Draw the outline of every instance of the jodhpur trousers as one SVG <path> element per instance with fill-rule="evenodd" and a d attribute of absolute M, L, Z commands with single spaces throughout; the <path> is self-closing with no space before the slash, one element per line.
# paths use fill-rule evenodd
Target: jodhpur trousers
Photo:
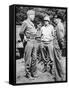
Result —
<path fill-rule="evenodd" d="M 56 81 L 60 81 L 64 80 L 64 73 L 62 63 L 62 58 L 59 48 L 56 46 L 55 48 L 54 43 L 52 40 L 51 42 L 47 44 L 48 43 L 43 43 L 42 45 L 42 49 L 44 47 L 48 47 L 48 51 L 49 51 L 50 58 L 53 62 L 53 68 L 54 74 Z M 43 54 L 43 58 L 46 58 L 44 56 Z"/>

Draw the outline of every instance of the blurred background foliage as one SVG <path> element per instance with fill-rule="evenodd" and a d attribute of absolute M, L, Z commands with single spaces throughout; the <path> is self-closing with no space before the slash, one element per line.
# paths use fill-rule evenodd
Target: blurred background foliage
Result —
<path fill-rule="evenodd" d="M 35 21 L 40 20 L 42 21 L 44 16 L 47 14 L 50 15 L 51 20 L 52 19 L 56 16 L 60 17 L 64 22 L 66 19 L 66 9 L 52 8 L 47 7 L 47 8 L 31 7 L 29 7 L 17 6 L 16 9 L 16 25 L 21 25 L 24 19 L 25 20 L 27 18 L 27 14 L 26 16 L 27 11 L 31 9 L 35 10 L 36 14 Z"/>

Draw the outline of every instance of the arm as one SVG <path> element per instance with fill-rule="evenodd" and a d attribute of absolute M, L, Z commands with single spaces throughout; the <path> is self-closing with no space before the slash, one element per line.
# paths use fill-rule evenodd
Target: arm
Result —
<path fill-rule="evenodd" d="M 22 42 L 24 37 L 24 36 L 26 28 L 27 28 L 27 25 L 24 21 L 21 27 L 21 29 L 19 34 L 21 38 Z"/>
<path fill-rule="evenodd" d="M 56 31 L 54 27 L 52 25 L 52 29 L 51 33 L 54 38 L 56 35 Z"/>

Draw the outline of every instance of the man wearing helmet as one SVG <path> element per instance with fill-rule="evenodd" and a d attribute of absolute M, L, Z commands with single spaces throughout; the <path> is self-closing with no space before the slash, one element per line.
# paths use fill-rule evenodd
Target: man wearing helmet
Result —
<path fill-rule="evenodd" d="M 54 35 L 55 37 L 54 32 L 55 31 L 53 25 L 50 24 L 50 18 L 47 14 L 44 18 L 44 25 L 41 29 L 42 35 L 42 39 L 41 39 L 43 43 L 42 46 L 43 47 L 48 47 L 50 58 L 53 62 L 53 68 L 56 81 L 58 81 L 59 79 L 59 81 L 63 80 L 63 76 L 62 65 L 61 60 L 62 62 L 61 58 L 62 59 L 60 55 L 58 57 L 57 52 L 55 48 L 54 41 Z M 45 58 L 45 57 L 44 56 L 44 58 Z"/>

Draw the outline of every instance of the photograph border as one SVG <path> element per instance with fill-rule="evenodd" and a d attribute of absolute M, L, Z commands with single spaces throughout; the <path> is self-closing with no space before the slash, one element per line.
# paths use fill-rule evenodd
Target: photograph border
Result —
<path fill-rule="evenodd" d="M 67 58 L 68 54 L 67 56 L 67 49 L 68 51 L 67 46 L 67 40 L 68 42 L 67 37 L 67 33 L 68 35 L 67 30 L 67 21 L 68 23 L 67 18 L 67 9 L 69 8 L 65 7 L 61 7 L 51 6 L 47 6 L 33 5 L 29 5 L 19 4 L 15 4 L 13 5 L 15 9 L 14 11 L 15 21 L 14 19 L 15 23 L 14 28 L 15 33 L 14 36 L 15 34 L 14 38 L 15 42 L 14 40 L 15 50 L 14 49 L 15 53 L 15 63 L 14 61 L 15 67 L 14 66 L 15 71 L 14 69 L 15 72 L 14 77 L 15 81 L 14 79 L 15 82 L 14 85 L 30 85 L 34 84 L 32 85 L 37 84 L 49 84 L 52 83 L 50 84 L 57 83 L 64 83 L 68 81 L 67 76 L 68 72 L 67 68 L 68 70 L 67 66 L 68 68 L 68 63 Z M 16 83 L 16 6 L 20 7 L 21 6 L 28 7 L 32 7 L 45 8 L 53 8 L 62 9 L 66 9 L 66 81 L 61 81 L 47 82 L 38 82 L 24 83 Z"/>

